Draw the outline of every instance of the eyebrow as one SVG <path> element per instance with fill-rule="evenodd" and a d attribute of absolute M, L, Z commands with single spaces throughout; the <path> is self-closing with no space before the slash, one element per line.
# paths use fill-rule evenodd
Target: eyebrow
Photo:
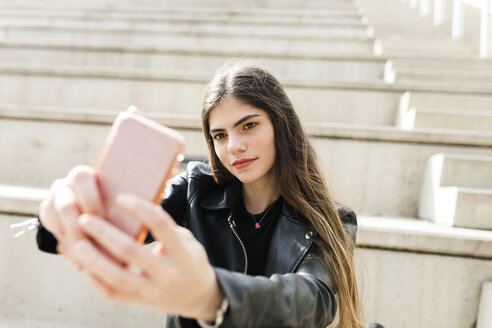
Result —
<path fill-rule="evenodd" d="M 252 115 L 248 115 L 242 118 L 233 124 L 233 127 L 237 127 L 238 126 L 244 122 L 254 117 L 261 116 L 258 114 L 250 114 Z M 212 129 L 208 132 L 212 133 L 226 130 L 222 128 L 218 128 L 220 129 Z"/>

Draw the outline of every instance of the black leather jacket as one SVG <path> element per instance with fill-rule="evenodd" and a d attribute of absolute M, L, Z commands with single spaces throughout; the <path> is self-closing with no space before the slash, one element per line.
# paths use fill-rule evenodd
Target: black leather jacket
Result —
<path fill-rule="evenodd" d="M 173 178 L 167 190 L 162 206 L 179 224 L 188 228 L 206 249 L 210 262 L 214 268 L 219 283 L 229 303 L 229 307 L 221 327 L 325 327 L 333 321 L 337 308 L 334 290 L 331 285 L 329 275 L 322 267 L 312 251 L 317 235 L 315 230 L 299 223 L 296 213 L 290 205 L 283 201 L 281 212 L 268 251 L 265 269 L 263 276 L 251 276 L 244 273 L 247 255 L 231 224 L 234 219 L 231 214 L 240 193 L 240 184 L 235 182 L 221 187 L 213 181 L 208 165 L 197 162 L 190 162 L 187 171 Z M 356 215 L 349 209 L 340 206 L 338 210 L 347 231 L 354 240 L 357 226 Z M 56 241 L 42 226 L 38 232 L 38 245 L 41 250 L 55 253 Z M 166 327 L 198 327 L 196 321 L 169 315 Z M 150 234 L 146 242 L 154 240 Z M 306 258 L 307 253 L 314 255 Z"/>

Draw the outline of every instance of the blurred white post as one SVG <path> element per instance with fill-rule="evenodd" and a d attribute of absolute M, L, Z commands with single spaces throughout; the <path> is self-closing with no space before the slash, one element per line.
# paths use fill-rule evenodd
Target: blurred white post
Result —
<path fill-rule="evenodd" d="M 431 10 L 431 0 L 420 0 L 420 15 L 422 16 L 426 16 L 430 14 Z"/>
<path fill-rule="evenodd" d="M 481 296 L 480 298 L 479 309 L 476 328 L 487 328 L 492 327 L 492 282 L 485 282 L 482 286 Z"/>
<path fill-rule="evenodd" d="M 491 0 L 482 0 L 481 14 L 480 33 L 480 58 L 485 58 L 489 57 L 492 51 L 492 36 L 491 7 Z"/>
<path fill-rule="evenodd" d="M 412 8 L 416 8 L 418 3 L 418 0 L 409 0 L 409 6 Z"/>
<path fill-rule="evenodd" d="M 434 0 L 433 17 L 433 23 L 436 27 L 437 26 L 441 25 L 444 21 L 445 17 L 445 7 L 446 9 L 445 3 L 446 5 L 445 0 Z"/>
<path fill-rule="evenodd" d="M 452 39 L 458 39 L 462 37 L 464 32 L 464 6 L 462 2 L 462 0 L 453 0 L 452 27 Z"/>

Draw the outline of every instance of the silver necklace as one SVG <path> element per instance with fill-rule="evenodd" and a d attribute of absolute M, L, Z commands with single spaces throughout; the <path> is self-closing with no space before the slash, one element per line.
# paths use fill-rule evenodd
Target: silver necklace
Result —
<path fill-rule="evenodd" d="M 265 213 L 262 218 L 258 221 L 256 219 L 253 214 L 250 213 L 255 223 L 255 229 L 260 229 L 261 227 L 261 223 L 268 213 L 273 204 L 271 205 L 270 205 Z"/>

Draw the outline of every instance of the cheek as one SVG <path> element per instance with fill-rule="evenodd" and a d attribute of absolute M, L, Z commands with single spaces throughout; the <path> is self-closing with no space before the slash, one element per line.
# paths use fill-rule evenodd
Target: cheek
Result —
<path fill-rule="evenodd" d="M 214 148 L 216 156 L 219 158 L 220 162 L 225 166 L 227 165 L 224 165 L 226 162 L 226 157 L 225 159 L 226 154 L 224 150 L 224 147 L 222 147 L 219 145 L 214 145 Z"/>
<path fill-rule="evenodd" d="M 263 144 L 263 148 L 267 151 L 269 151 L 274 157 L 275 153 L 275 146 L 274 135 L 273 131 L 267 131 L 269 132 L 265 133 L 261 140 Z"/>

